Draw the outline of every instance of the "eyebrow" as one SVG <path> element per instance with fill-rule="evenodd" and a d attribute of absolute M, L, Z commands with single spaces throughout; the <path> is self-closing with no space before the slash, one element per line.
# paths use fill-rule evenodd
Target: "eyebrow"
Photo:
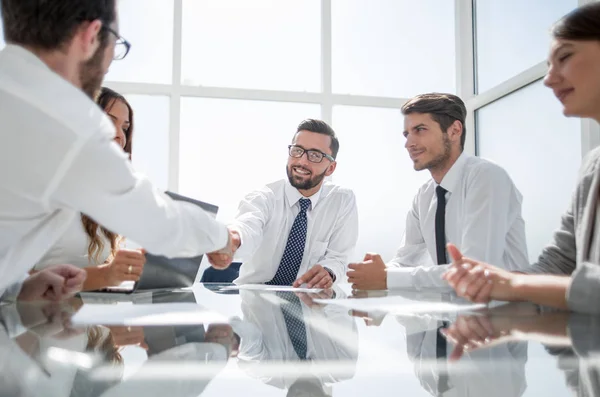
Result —
<path fill-rule="evenodd" d="M 562 43 L 555 49 L 554 49 L 550 55 L 550 59 L 551 58 L 555 57 L 558 52 L 563 49 L 568 48 L 572 48 L 575 46 L 571 43 Z M 549 59 L 547 62 L 547 65 L 551 64 L 550 63 Z"/>
<path fill-rule="evenodd" d="M 294 146 L 297 146 L 301 148 L 306 151 L 315 151 L 319 152 L 323 154 L 328 154 L 323 151 L 317 148 L 306 148 L 303 146 L 298 144 L 294 144 Z"/>
<path fill-rule="evenodd" d="M 116 121 L 118 121 L 118 118 L 109 113 L 106 114 L 113 120 Z M 124 124 L 129 125 L 131 124 L 131 122 L 127 120 L 126 121 L 125 119 Z"/>
<path fill-rule="evenodd" d="M 423 123 L 421 123 L 417 125 L 412 127 L 411 130 L 414 130 L 421 127 L 425 127 L 427 126 Z M 403 135 L 407 133 L 409 131 L 405 130 L 403 131 Z"/>

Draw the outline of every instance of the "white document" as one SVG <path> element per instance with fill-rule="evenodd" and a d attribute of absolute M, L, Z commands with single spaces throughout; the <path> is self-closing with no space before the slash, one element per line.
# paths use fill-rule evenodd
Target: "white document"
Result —
<path fill-rule="evenodd" d="M 268 291 L 279 292 L 277 291 L 288 292 L 294 292 L 317 293 L 322 291 L 324 289 L 299 287 L 299 288 L 288 286 L 267 285 L 263 284 L 244 284 L 242 285 L 225 286 L 219 289 L 224 291 L 229 290 L 247 290 Z"/>
<path fill-rule="evenodd" d="M 422 313 L 442 313 L 468 311 L 478 310 L 487 306 L 484 304 L 476 304 L 465 301 L 464 303 L 460 302 L 429 301 L 413 300 L 397 296 L 385 297 L 359 299 L 314 299 L 313 302 L 324 304 L 332 304 L 363 312 L 386 312 L 394 314 L 413 313 L 417 314 Z"/>
<path fill-rule="evenodd" d="M 137 326 L 166 325 L 188 325 L 212 323 L 228 323 L 227 318 L 217 313 L 208 310 L 194 303 L 172 303 L 150 304 L 133 304 L 124 302 L 120 302 L 115 304 L 84 304 L 80 310 L 73 316 L 71 320 L 74 325 L 114 325 Z"/>

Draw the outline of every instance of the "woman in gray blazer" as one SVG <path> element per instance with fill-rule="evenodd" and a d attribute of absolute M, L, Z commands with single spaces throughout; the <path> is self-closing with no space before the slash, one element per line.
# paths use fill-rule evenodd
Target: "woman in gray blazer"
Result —
<path fill-rule="evenodd" d="M 520 301 L 531 301 L 542 305 L 588 313 L 600 313 L 600 148 L 595 148 L 584 160 L 570 207 L 563 216 L 559 230 L 555 232 L 552 242 L 542 252 L 537 262 L 526 271 L 531 274 L 514 273 L 464 257 L 456 247 L 449 243 L 448 250 L 453 259 L 453 264 L 443 276 L 459 295 L 476 302 L 487 302 L 491 300 Z M 600 2 L 594 2 L 576 9 L 559 20 L 552 28 L 553 41 L 548 62 L 549 68 L 543 83 L 551 89 L 563 105 L 563 113 L 567 116 L 592 118 L 600 123 Z"/>

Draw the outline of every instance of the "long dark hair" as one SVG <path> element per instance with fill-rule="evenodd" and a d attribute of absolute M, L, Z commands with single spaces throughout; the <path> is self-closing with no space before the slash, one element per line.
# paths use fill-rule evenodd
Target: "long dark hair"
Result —
<path fill-rule="evenodd" d="M 129 154 L 130 160 L 132 155 L 132 146 L 134 126 L 134 118 L 133 109 L 125 97 L 111 89 L 106 87 L 102 87 L 100 92 L 96 99 L 96 101 L 101 108 L 107 113 L 111 110 L 115 103 L 119 101 L 123 103 L 127 106 L 129 114 L 129 120 L 130 124 L 128 129 L 125 131 L 126 141 L 124 151 Z"/>
<path fill-rule="evenodd" d="M 558 39 L 580 41 L 584 41 L 595 40 L 600 41 L 600 2 L 593 2 L 577 8 L 566 15 L 562 18 L 553 26 L 551 31 L 553 36 Z"/>
<path fill-rule="evenodd" d="M 110 241 L 111 249 L 111 256 L 115 256 L 119 243 L 121 239 L 119 235 L 101 226 L 95 221 L 86 215 L 81 213 L 81 220 L 85 231 L 89 238 L 88 253 L 88 257 L 90 261 L 98 262 L 100 254 L 104 248 L 104 243 L 98 235 L 98 229 L 100 229 L 103 235 Z M 124 151 L 129 154 L 131 160 L 132 152 L 133 129 L 134 125 L 133 110 L 128 102 L 122 95 L 107 87 L 103 87 L 95 100 L 103 110 L 108 113 L 117 101 L 120 101 L 127 106 L 129 113 L 129 119 L 130 123 L 129 127 L 125 132 L 126 141 Z"/>

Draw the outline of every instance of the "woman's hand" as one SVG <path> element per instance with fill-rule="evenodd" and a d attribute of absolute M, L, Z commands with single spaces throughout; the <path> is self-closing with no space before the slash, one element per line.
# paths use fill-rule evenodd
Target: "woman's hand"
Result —
<path fill-rule="evenodd" d="M 119 249 L 111 261 L 103 265 L 107 286 L 113 286 L 118 285 L 124 281 L 138 281 L 142 273 L 144 265 L 146 261 L 143 250 L 139 250 Z"/>

